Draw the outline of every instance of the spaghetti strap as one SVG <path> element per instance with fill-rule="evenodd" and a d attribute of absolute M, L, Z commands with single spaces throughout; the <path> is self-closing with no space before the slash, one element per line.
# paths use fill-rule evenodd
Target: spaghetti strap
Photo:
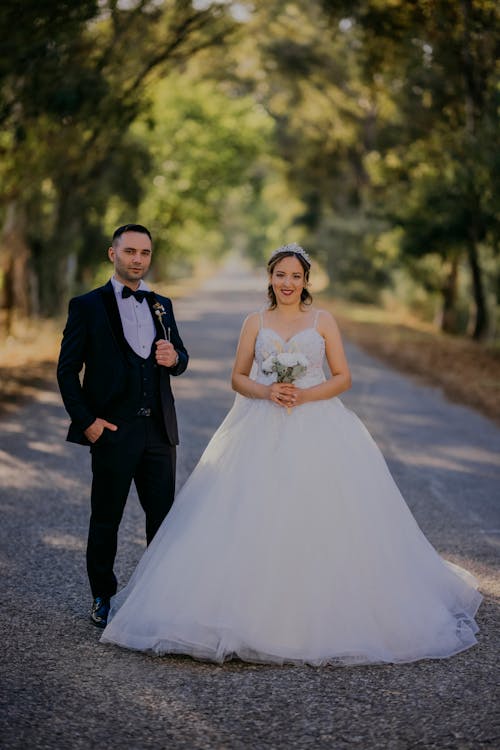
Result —
<path fill-rule="evenodd" d="M 313 329 L 316 329 L 319 316 L 321 310 L 317 310 L 315 315 L 313 325 Z"/>
<path fill-rule="evenodd" d="M 260 329 L 264 328 L 263 311 L 263 309 L 260 309 L 259 311 Z"/>

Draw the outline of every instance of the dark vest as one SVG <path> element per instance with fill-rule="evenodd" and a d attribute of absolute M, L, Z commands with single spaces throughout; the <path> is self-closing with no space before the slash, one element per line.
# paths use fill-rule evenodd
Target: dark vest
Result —
<path fill-rule="evenodd" d="M 153 415 L 161 418 L 162 411 L 160 393 L 160 371 L 155 359 L 156 346 L 154 341 L 150 353 L 146 360 L 135 353 L 128 343 L 126 347 L 127 371 L 127 386 L 125 395 L 120 404 L 114 411 L 114 415 L 129 418 L 134 416 L 142 408 L 151 409 Z"/>

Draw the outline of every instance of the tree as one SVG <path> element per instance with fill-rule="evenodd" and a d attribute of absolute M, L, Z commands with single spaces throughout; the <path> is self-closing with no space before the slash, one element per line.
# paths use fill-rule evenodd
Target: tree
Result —
<path fill-rule="evenodd" d="M 440 283 L 447 308 L 443 325 L 450 321 L 460 256 L 468 258 L 475 309 L 474 337 L 480 338 L 487 334 L 486 276 L 482 257 L 498 250 L 498 207 L 492 197 L 498 193 L 498 163 L 497 94 L 498 88 L 499 6 L 491 0 L 463 0 L 457 4 L 439 0 L 381 3 L 377 0 L 305 2 L 257 3 L 250 26 L 254 55 L 258 60 L 252 75 L 241 75 L 242 86 L 253 86 L 255 94 L 276 120 L 277 150 L 285 161 L 290 186 L 302 200 L 305 209 L 295 218 L 307 231 L 309 243 L 330 270 L 332 279 L 342 277 L 356 292 L 374 296 L 377 288 L 388 282 L 397 263 L 414 268 L 418 258 L 435 253 L 451 271 Z M 398 259 L 393 240 L 390 248 L 381 237 L 401 237 Z M 241 68 L 248 72 L 248 49 L 244 48 Z M 441 215 L 433 198 L 447 191 L 439 205 Z"/>
<path fill-rule="evenodd" d="M 9 320 L 14 306 L 25 315 L 33 306 L 29 301 L 35 299 L 44 314 L 57 311 L 73 285 L 90 242 L 96 239 L 99 221 L 106 208 L 108 197 L 103 187 L 115 187 L 131 207 L 140 200 L 137 188 L 149 161 L 129 133 L 131 124 L 148 105 L 147 86 L 161 73 L 168 74 L 207 46 L 221 44 L 235 24 L 222 4 L 213 3 L 199 9 L 186 0 L 161 3 L 144 1 L 124 5 L 118 1 L 73 3 L 57 0 L 40 4 L 31 0 L 21 5 L 7 0 L 0 13 L 0 34 L 13 42 L 0 61 L 0 119 L 4 126 L 2 142 L 4 160 L 1 195 L 4 215 L 2 246 L 3 268 L 2 281 L 4 306 L 10 309 Z M 45 277 L 50 272 L 51 285 Z"/>
<path fill-rule="evenodd" d="M 390 93 L 399 113 L 400 131 L 392 133 L 382 125 L 382 153 L 395 155 L 399 166 L 387 180 L 385 196 L 396 193 L 401 210 L 398 221 L 405 231 L 403 250 L 415 255 L 416 244 L 420 243 L 420 255 L 436 251 L 436 242 L 440 243 L 442 255 L 453 245 L 452 253 L 463 252 L 468 259 L 476 311 L 473 337 L 482 338 L 489 332 L 484 271 L 481 260 L 481 245 L 487 242 L 491 248 L 498 248 L 498 209 L 491 203 L 491 194 L 497 194 L 499 183 L 497 109 L 500 39 L 500 12 L 498 4 L 489 0 L 462 0 L 454 4 L 439 0 L 423 3 L 414 1 L 385 4 L 370 0 L 347 3 L 325 0 L 323 4 L 332 20 L 338 21 L 343 14 L 347 15 L 361 42 L 360 62 L 365 81 L 380 81 Z M 426 176 L 417 189 L 412 182 L 417 166 L 414 159 L 416 150 Z M 410 209 L 404 206 L 405 197 L 414 204 L 416 195 L 421 195 L 421 204 Z M 430 203 L 435 195 L 443 196 L 439 206 L 444 215 L 436 211 L 437 203 Z M 452 266 L 451 282 L 456 276 L 456 267 Z M 434 173 L 434 185 L 429 175 Z"/>
<path fill-rule="evenodd" d="M 230 200 L 231 211 L 245 212 L 250 202 L 255 211 L 255 185 L 266 158 L 273 123 L 264 112 L 258 110 L 250 97 L 232 98 L 212 80 L 199 80 L 197 71 L 188 70 L 180 74 L 172 74 L 153 88 L 153 103 L 147 114 L 136 122 L 132 132 L 148 146 L 151 170 L 142 180 L 142 196 L 139 212 L 158 239 L 155 243 L 155 258 L 168 254 L 169 260 L 182 258 L 185 264 L 196 255 L 210 256 L 220 252 L 226 245 L 225 231 L 229 230 L 226 218 Z"/>
<path fill-rule="evenodd" d="M 373 143 L 376 106 L 374 97 L 360 75 L 356 46 L 351 37 L 340 31 L 333 33 L 319 2 L 279 2 L 271 4 L 259 3 L 247 28 L 244 42 L 239 44 L 234 56 L 235 83 L 243 92 L 250 91 L 275 120 L 275 149 L 285 164 L 284 169 L 291 193 L 297 197 L 299 206 L 287 233 L 298 239 L 303 236 L 316 257 L 323 262 L 335 287 L 351 285 L 358 295 L 373 297 L 375 288 L 388 279 L 388 271 L 382 267 L 379 256 L 370 250 L 369 244 L 380 224 L 368 211 L 367 191 L 369 180 L 364 164 L 364 156 Z"/>

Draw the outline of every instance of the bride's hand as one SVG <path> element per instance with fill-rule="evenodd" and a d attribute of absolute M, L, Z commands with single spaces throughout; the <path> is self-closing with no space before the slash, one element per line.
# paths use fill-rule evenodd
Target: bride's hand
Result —
<path fill-rule="evenodd" d="M 308 401 L 307 394 L 307 389 L 302 389 L 292 384 L 294 401 L 293 406 L 298 406 L 304 404 Z"/>
<path fill-rule="evenodd" d="M 285 383 L 273 383 L 269 388 L 269 400 L 278 405 L 289 408 L 295 406 L 297 397 L 296 393 L 298 390 L 293 384 Z"/>

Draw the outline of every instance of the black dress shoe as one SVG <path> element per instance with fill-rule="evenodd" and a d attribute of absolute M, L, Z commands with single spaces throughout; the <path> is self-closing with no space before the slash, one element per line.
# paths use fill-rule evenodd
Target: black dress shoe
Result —
<path fill-rule="evenodd" d="M 110 603 L 109 598 L 100 597 L 96 597 L 93 602 L 91 612 L 91 619 L 94 625 L 101 628 L 105 628 L 107 623 L 108 616 L 110 608 Z"/>

